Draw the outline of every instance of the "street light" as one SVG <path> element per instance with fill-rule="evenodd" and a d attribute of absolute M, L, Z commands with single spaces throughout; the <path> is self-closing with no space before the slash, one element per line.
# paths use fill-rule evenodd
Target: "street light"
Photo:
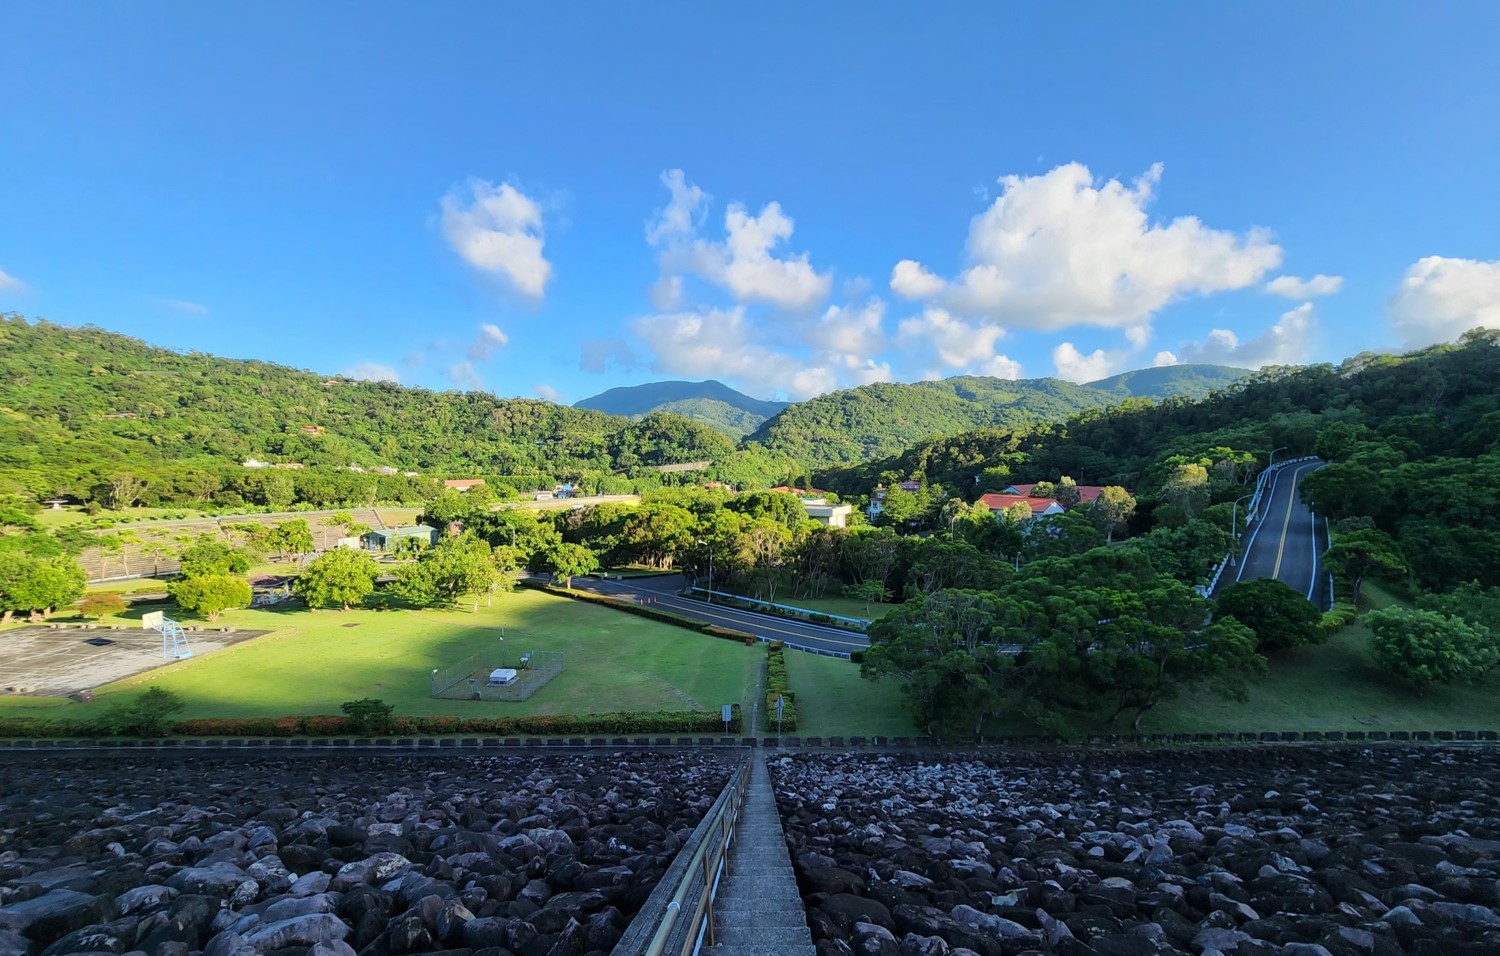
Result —
<path fill-rule="evenodd" d="M 1237 542 L 1242 537 L 1237 520 L 1237 511 L 1239 503 L 1249 498 L 1253 497 L 1255 493 L 1251 492 L 1246 494 L 1235 500 L 1232 509 L 1232 520 L 1231 529 Z M 1247 514 L 1247 525 L 1248 523 L 1248 512 Z"/>
<path fill-rule="evenodd" d="M 698 539 L 698 543 L 707 549 L 709 570 L 709 582 L 707 603 L 712 603 L 713 589 L 712 549 L 704 539 Z"/>
<path fill-rule="evenodd" d="M 1281 446 L 1272 450 L 1268 461 L 1267 470 L 1271 468 L 1274 463 L 1274 455 L 1280 451 L 1286 450 L 1287 446 Z"/>

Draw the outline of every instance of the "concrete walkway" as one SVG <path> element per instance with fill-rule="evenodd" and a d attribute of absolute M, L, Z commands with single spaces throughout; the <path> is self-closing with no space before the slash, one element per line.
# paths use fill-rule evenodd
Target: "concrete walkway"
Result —
<path fill-rule="evenodd" d="M 720 956 L 815 956 L 804 909 L 794 877 L 762 750 L 755 750 L 745 803 L 730 854 L 729 872 L 721 884 L 714 909 L 715 945 L 703 951 Z"/>

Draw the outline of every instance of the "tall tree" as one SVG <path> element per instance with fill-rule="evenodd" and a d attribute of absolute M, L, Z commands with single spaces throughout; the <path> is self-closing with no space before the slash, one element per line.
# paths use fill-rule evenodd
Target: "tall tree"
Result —
<path fill-rule="evenodd" d="M 1391 536 L 1379 530 L 1363 530 L 1338 534 L 1322 557 L 1323 563 L 1347 588 L 1352 603 L 1358 603 L 1363 583 L 1371 577 L 1394 582 L 1410 574 L 1410 568 Z"/>
<path fill-rule="evenodd" d="M 253 596 L 249 584 L 241 578 L 226 574 L 207 574 L 185 578 L 169 583 L 168 590 L 174 601 L 185 611 L 202 615 L 210 622 L 215 621 L 225 609 L 248 607 Z"/>
<path fill-rule="evenodd" d="M 1092 504 L 1091 512 L 1095 521 L 1106 534 L 1106 544 L 1112 544 L 1113 534 L 1116 528 L 1128 522 L 1135 512 L 1136 500 L 1121 486 L 1105 486 Z"/>
<path fill-rule="evenodd" d="M 1322 637 L 1318 626 L 1323 616 L 1304 596 L 1284 583 L 1273 578 L 1261 578 L 1233 583 L 1221 592 L 1216 602 L 1216 614 L 1221 617 L 1232 617 L 1250 628 L 1256 635 L 1259 652 L 1302 646 L 1319 642 Z"/>
<path fill-rule="evenodd" d="M 576 544 L 559 544 L 546 554 L 545 561 L 548 570 L 557 578 L 563 579 L 567 588 L 571 589 L 571 582 L 573 577 L 590 573 L 598 567 L 597 555 L 585 546 Z"/>
<path fill-rule="evenodd" d="M 339 603 L 344 611 L 348 611 L 352 604 L 360 601 L 373 591 L 379 568 L 373 557 L 362 551 L 346 548 L 336 548 L 319 556 L 304 568 L 293 584 L 293 589 L 306 603 L 311 612 L 329 603 Z"/>
<path fill-rule="evenodd" d="M 1500 660 L 1500 642 L 1486 627 L 1470 624 L 1462 619 L 1429 611 L 1393 607 L 1368 613 L 1364 619 L 1372 635 L 1372 646 L 1377 662 L 1382 669 L 1413 684 L 1421 695 L 1432 685 L 1482 677 Z"/>

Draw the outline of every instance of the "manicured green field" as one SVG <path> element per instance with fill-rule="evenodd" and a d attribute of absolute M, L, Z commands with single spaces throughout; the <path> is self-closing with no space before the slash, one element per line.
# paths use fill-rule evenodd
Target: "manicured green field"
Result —
<path fill-rule="evenodd" d="M 724 703 L 748 704 L 760 650 L 614 611 L 527 590 L 497 596 L 489 609 L 449 611 L 322 611 L 312 615 L 304 610 L 227 612 L 219 621 L 248 629 L 275 629 L 273 633 L 227 649 L 195 657 L 101 689 L 93 703 L 38 709 L 7 700 L 5 714 L 87 718 L 103 710 L 111 698 L 129 697 L 148 686 L 160 686 L 180 694 L 188 705 L 184 717 L 226 717 L 337 714 L 342 701 L 374 696 L 394 705 L 397 714 L 483 716 L 704 709 L 715 710 Z M 505 628 L 504 661 L 512 664 L 525 651 L 562 651 L 566 669 L 525 703 L 506 703 L 436 700 L 427 696 L 431 670 L 453 664 L 478 651 L 499 651 L 501 627 Z"/>
<path fill-rule="evenodd" d="M 877 683 L 861 679 L 858 665 L 845 660 L 787 649 L 785 655 L 789 683 L 795 693 L 799 725 L 797 734 L 805 736 L 856 735 L 908 736 L 919 732 L 902 704 L 897 683 L 888 679 Z"/>
<path fill-rule="evenodd" d="M 821 598 L 803 597 L 790 597 L 781 599 L 779 603 L 806 609 L 815 612 L 865 620 L 875 620 L 887 613 L 895 606 L 891 604 L 874 602 L 867 603 L 859 600 L 838 596 L 826 596 Z"/>

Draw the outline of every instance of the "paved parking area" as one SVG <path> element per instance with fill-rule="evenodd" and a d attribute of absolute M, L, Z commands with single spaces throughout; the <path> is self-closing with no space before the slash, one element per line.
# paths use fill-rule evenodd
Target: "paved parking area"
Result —
<path fill-rule="evenodd" d="M 0 693 L 61 697 L 102 686 L 171 663 L 162 656 L 162 636 L 155 631 L 136 628 L 113 630 L 103 627 L 89 630 L 63 624 L 56 629 L 33 625 L 0 633 Z M 214 629 L 187 633 L 193 656 L 206 654 L 270 632 L 263 630 L 237 630 L 229 634 Z"/>

